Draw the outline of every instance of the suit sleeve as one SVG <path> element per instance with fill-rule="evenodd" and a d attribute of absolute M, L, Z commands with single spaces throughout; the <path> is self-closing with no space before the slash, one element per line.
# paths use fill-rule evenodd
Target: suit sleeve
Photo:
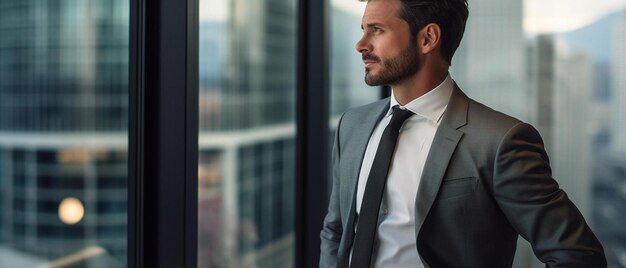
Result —
<path fill-rule="evenodd" d="M 319 264 L 319 268 L 324 268 L 337 267 L 338 257 L 338 250 L 343 230 L 341 219 L 340 206 L 340 198 L 339 194 L 340 188 L 340 179 L 338 175 L 339 164 L 341 152 L 340 151 L 340 132 L 342 116 L 340 120 L 336 131 L 334 143 L 332 151 L 332 178 L 333 184 L 327 213 L 324 220 L 322 230 L 320 234 L 321 242 L 321 248 Z"/>
<path fill-rule="evenodd" d="M 552 177 L 548 158 L 543 146 L 542 140 L 538 132 L 530 125 L 523 123 L 519 123 L 508 131 L 501 140 L 497 152 L 494 166 L 493 191 L 495 199 L 509 221 L 522 237 L 529 241 L 537 258 L 549 267 L 606 267 L 607 264 L 602 246 L 585 221 L 581 213 L 569 199 L 566 194 Z"/>

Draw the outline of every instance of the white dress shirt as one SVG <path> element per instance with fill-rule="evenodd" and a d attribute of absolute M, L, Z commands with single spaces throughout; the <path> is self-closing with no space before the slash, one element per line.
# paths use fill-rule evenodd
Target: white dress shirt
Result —
<path fill-rule="evenodd" d="M 431 147 L 434 136 L 445 111 L 454 87 L 453 81 L 449 73 L 442 83 L 427 93 L 403 106 L 399 105 L 393 94 L 390 99 L 390 106 L 388 112 L 377 125 L 369 140 L 359 174 L 356 204 L 357 216 L 360 211 L 364 192 L 375 155 L 382 135 L 392 116 L 392 107 L 397 105 L 401 108 L 410 110 L 415 114 L 405 121 L 401 128 L 393 158 L 389 169 L 384 197 L 386 205 L 383 209 L 382 221 L 379 225 L 377 235 L 379 242 L 375 267 L 423 267 L 416 248 L 415 219 L 415 203 L 418 187 L 422 174 L 427 156 Z"/>

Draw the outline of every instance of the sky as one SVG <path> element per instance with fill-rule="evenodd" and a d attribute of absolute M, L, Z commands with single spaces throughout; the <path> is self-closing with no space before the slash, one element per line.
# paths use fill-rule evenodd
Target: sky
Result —
<path fill-rule="evenodd" d="M 626 0 L 597 0 L 593 1 L 585 0 L 524 0 L 524 19 L 523 23 L 525 32 L 529 34 L 570 31 L 588 24 L 609 13 L 626 8 Z M 228 4 L 230 0 L 200 0 L 200 20 L 225 20 L 228 13 Z M 332 5 L 361 16 L 365 7 L 366 3 L 355 0 L 330 0 Z"/>
<path fill-rule="evenodd" d="M 524 0 L 524 20 L 523 24 L 526 32 L 531 33 L 561 32 L 573 30 L 593 22 L 598 19 L 610 13 L 626 8 L 626 0 L 594 0 L 596 1 L 580 0 Z"/>
<path fill-rule="evenodd" d="M 626 0 L 597 0 L 593 1 L 585 0 L 524 0 L 524 19 L 523 24 L 525 32 L 529 34 L 533 34 L 555 32 L 563 32 L 572 30 L 588 24 L 609 13 L 626 8 Z M 365 4 L 354 0 L 330 0 L 333 5 L 360 16 L 365 8 Z M 472 0 L 468 0 L 470 5 Z"/>

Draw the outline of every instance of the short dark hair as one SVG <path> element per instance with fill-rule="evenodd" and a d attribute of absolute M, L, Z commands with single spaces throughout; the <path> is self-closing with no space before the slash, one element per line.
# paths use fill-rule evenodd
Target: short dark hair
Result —
<path fill-rule="evenodd" d="M 441 41 L 441 56 L 451 65 L 453 55 L 460 44 L 464 32 L 467 19 L 469 14 L 467 0 L 400 0 L 401 4 L 398 16 L 407 22 L 410 28 L 412 40 L 414 40 L 418 32 L 429 23 L 436 23 L 441 29 L 442 34 Z M 369 0 L 359 0 L 363 2 Z"/>

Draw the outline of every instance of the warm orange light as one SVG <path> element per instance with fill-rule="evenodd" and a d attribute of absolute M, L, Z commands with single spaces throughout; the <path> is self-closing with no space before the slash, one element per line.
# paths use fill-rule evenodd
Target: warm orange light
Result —
<path fill-rule="evenodd" d="M 72 197 L 68 197 L 63 200 L 62 201 L 59 206 L 58 212 L 60 220 L 64 223 L 72 225 L 77 223 L 83 219 L 84 213 L 84 207 L 81 201 L 76 198 Z"/>
<path fill-rule="evenodd" d="M 63 149 L 65 150 L 60 150 L 57 155 L 57 159 L 60 163 L 65 164 L 83 164 L 87 163 L 88 159 L 88 156 L 86 151 L 82 149 Z"/>

